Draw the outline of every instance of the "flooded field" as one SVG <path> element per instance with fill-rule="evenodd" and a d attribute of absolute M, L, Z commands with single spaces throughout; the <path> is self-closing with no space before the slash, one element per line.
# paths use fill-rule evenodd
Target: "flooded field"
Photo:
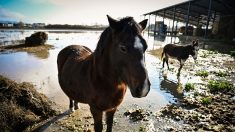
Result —
<path fill-rule="evenodd" d="M 162 108 L 168 105 L 176 103 L 184 97 L 191 94 L 184 91 L 184 86 L 188 83 L 205 84 L 205 78 L 194 75 L 199 71 L 206 71 L 210 73 L 219 73 L 220 71 L 229 75 L 222 79 L 232 82 L 234 85 L 235 64 L 234 59 L 230 55 L 211 52 L 204 50 L 200 50 L 199 53 L 198 62 L 195 64 L 191 56 L 183 68 L 181 77 L 178 79 L 176 75 L 179 64 L 177 61 L 171 60 L 170 65 L 171 70 L 162 69 L 162 62 L 159 57 L 162 47 L 166 44 L 172 42 L 179 43 L 179 39 L 176 37 L 156 38 L 155 40 L 145 34 L 145 37 L 148 43 L 148 50 L 145 56 L 146 64 L 150 79 L 151 85 L 151 90 L 149 94 L 146 98 L 137 99 L 132 97 L 129 91 L 127 93 L 123 102 L 118 109 L 114 121 L 114 131 L 139 131 L 143 129 L 150 131 L 157 131 L 168 130 L 170 126 L 174 128 L 182 129 L 182 122 L 177 122 L 173 120 L 169 119 L 156 118 L 155 114 Z M 0 50 L 0 74 L 18 82 L 29 82 L 35 85 L 38 91 L 44 94 L 57 104 L 62 112 L 64 112 L 68 109 L 69 101 L 60 88 L 57 76 L 57 65 L 56 63 L 58 52 L 67 45 L 76 44 L 84 45 L 94 50 L 98 41 L 101 31 L 69 30 L 45 30 L 49 38 L 46 43 L 52 45 L 53 47 L 44 51 L 38 52 L 33 52 L 9 50 Z M 63 116 L 63 118 L 52 123 L 50 127 L 44 127 L 43 130 L 51 131 L 52 130 L 88 130 L 92 127 L 92 119 L 87 106 L 88 105 L 82 104 L 81 109 L 69 116 Z M 4 45 L 21 44 L 24 38 L 35 32 L 34 30 L 0 30 L 0 46 Z M 132 112 L 139 109 L 147 119 L 135 122 L 129 119 L 130 115 L 126 117 L 124 113 Z M 216 74 L 209 74 L 206 80 L 215 80 L 219 78 Z"/>

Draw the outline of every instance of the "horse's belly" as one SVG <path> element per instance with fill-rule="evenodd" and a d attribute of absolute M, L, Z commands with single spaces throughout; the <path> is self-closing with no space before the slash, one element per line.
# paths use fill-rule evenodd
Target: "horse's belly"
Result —
<path fill-rule="evenodd" d="M 166 56 L 169 58 L 174 59 L 178 59 L 176 58 L 178 57 L 171 54 L 167 54 L 166 52 Z"/>

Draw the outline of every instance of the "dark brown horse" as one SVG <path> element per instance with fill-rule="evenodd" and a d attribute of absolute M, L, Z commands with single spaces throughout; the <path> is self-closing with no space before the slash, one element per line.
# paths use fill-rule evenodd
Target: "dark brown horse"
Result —
<path fill-rule="evenodd" d="M 108 16 L 109 27 L 105 29 L 101 35 L 94 53 L 91 52 L 91 50 L 84 46 L 74 45 L 69 46 L 60 51 L 57 62 L 58 64 L 58 73 L 59 83 L 62 89 L 69 98 L 70 100 L 70 108 L 73 108 L 75 103 L 75 110 L 77 107 L 77 102 L 85 103 L 89 104 L 91 113 L 92 113 L 94 120 L 94 127 L 96 132 L 101 132 L 103 128 L 102 119 L 103 112 L 106 112 L 107 131 L 112 131 L 113 117 L 116 110 L 122 101 L 128 86 L 133 97 L 146 97 L 150 89 L 150 83 L 144 61 L 144 53 L 147 48 L 146 42 L 141 34 L 145 28 L 148 20 L 144 20 L 137 24 L 132 17 L 128 17 L 124 18 L 119 21 Z"/>
<path fill-rule="evenodd" d="M 165 61 L 168 67 L 168 71 L 169 69 L 168 59 L 171 58 L 177 59 L 180 63 L 180 68 L 178 70 L 177 76 L 180 76 L 180 72 L 185 62 L 189 57 L 190 54 L 194 59 L 196 61 L 199 48 L 198 41 L 197 39 L 196 41 L 192 41 L 192 44 L 187 45 L 183 45 L 169 44 L 165 45 L 163 49 L 162 56 L 161 58 L 163 58 L 163 67 L 162 65 L 163 69 Z M 165 56 L 164 58 L 162 57 Z"/>

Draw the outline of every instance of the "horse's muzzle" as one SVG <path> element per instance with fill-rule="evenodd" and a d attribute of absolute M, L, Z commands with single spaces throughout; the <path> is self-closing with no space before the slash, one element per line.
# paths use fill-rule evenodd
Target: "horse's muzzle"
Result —
<path fill-rule="evenodd" d="M 130 88 L 131 93 L 133 97 L 137 98 L 146 97 L 148 94 L 150 90 L 150 84 L 151 86 L 149 79 L 146 79 L 143 84 L 141 84 L 135 88 Z"/>

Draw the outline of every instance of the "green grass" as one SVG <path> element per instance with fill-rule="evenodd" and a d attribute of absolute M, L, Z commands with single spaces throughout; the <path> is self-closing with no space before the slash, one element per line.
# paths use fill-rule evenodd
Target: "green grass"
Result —
<path fill-rule="evenodd" d="M 194 90 L 195 88 L 194 84 L 190 83 L 186 83 L 185 86 L 185 91 L 187 91 L 187 92 L 191 90 Z"/>
<path fill-rule="evenodd" d="M 199 96 L 200 93 L 196 91 L 195 93 L 194 91 L 194 96 Z"/>
<path fill-rule="evenodd" d="M 211 103 L 212 102 L 211 98 L 207 97 L 205 97 L 201 99 L 201 103 L 207 105 Z"/>
<path fill-rule="evenodd" d="M 209 54 L 203 51 L 203 54 L 199 56 L 201 57 L 204 58 L 206 58 L 210 55 Z"/>
<path fill-rule="evenodd" d="M 141 126 L 140 125 L 139 130 L 138 132 L 147 132 L 146 128 L 144 127 L 146 126 Z"/>
<path fill-rule="evenodd" d="M 216 76 L 223 77 L 228 76 L 230 75 L 224 72 L 220 71 L 216 73 Z"/>
<path fill-rule="evenodd" d="M 234 89 L 234 88 L 233 84 L 227 81 L 225 81 L 219 80 L 221 81 L 210 80 L 207 85 L 207 86 L 210 90 L 212 92 L 217 92 L 221 91 L 221 92 L 225 91 L 229 91 L 233 89 Z"/>
<path fill-rule="evenodd" d="M 206 71 L 199 71 L 194 75 L 199 76 L 204 77 L 204 78 L 208 76 L 210 74 Z"/>
<path fill-rule="evenodd" d="M 235 58 L 235 51 L 230 51 L 230 55 Z"/>
<path fill-rule="evenodd" d="M 218 51 L 216 50 L 210 50 L 209 49 L 208 54 L 218 54 Z"/>

